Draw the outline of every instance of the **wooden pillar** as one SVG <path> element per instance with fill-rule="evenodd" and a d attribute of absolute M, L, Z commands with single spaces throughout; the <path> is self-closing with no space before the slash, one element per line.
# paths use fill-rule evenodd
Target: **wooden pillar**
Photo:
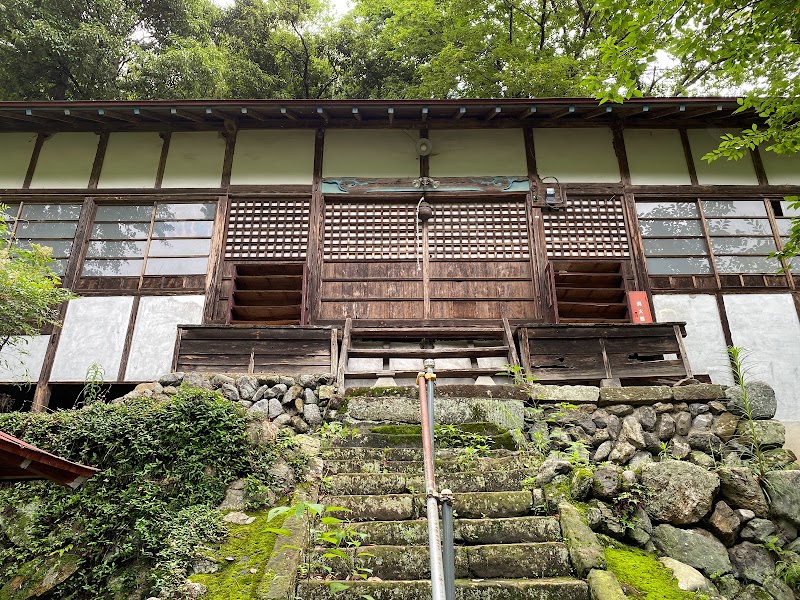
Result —
<path fill-rule="evenodd" d="M 531 190 L 528 195 L 528 232 L 531 261 L 531 272 L 533 293 L 536 305 L 535 316 L 536 320 L 550 321 L 551 312 L 549 308 L 555 299 L 550 297 L 550 287 L 547 278 L 547 268 L 548 260 L 546 252 L 546 235 L 541 207 L 533 205 L 533 190 L 537 189 L 541 183 L 537 170 L 533 133 L 531 128 L 524 128 L 523 132 L 528 174 Z"/>
<path fill-rule="evenodd" d="M 311 324 L 318 318 L 321 307 L 321 297 L 320 293 L 323 258 L 322 242 L 324 219 L 324 200 L 322 194 L 322 173 L 325 129 L 316 130 L 315 143 L 312 190 L 308 229 L 308 242 L 306 258 L 306 262 L 309 275 L 307 293 L 307 298 L 303 299 L 306 303 L 308 320 Z"/>
<path fill-rule="evenodd" d="M 93 197 L 85 198 L 81 210 L 71 253 L 62 282 L 63 286 L 68 289 L 74 289 L 80 277 L 79 267 L 82 263 L 90 233 L 95 210 L 95 203 Z M 62 329 L 54 326 L 45 354 L 41 371 L 38 380 L 31 410 L 35 412 L 41 412 L 47 409 L 50 397 L 49 379 L 51 374 Z M 59 309 L 58 320 L 63 323 L 66 313 L 68 303 L 64 303 Z"/>

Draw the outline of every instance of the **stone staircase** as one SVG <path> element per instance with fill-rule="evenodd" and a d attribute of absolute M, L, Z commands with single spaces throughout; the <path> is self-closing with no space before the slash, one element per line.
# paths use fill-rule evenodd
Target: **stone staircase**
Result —
<path fill-rule="evenodd" d="M 360 548 L 342 548 L 348 557 L 323 557 L 329 548 L 310 548 L 309 575 L 298 582 L 297 596 L 306 600 L 340 599 L 419 600 L 431 597 L 427 525 L 425 507 L 422 453 L 420 448 L 377 446 L 383 436 L 367 435 L 323 451 L 325 475 L 322 502 L 329 506 L 340 506 L 351 510 L 345 515 L 355 530 L 368 535 Z M 564 544 L 558 518 L 547 513 L 545 506 L 535 506 L 533 493 L 523 488 L 523 481 L 536 472 L 527 454 L 506 449 L 492 450 L 487 457 L 465 460 L 454 448 L 436 451 L 437 488 L 454 491 L 456 596 L 460 600 L 589 600 L 588 584 L 575 577 L 567 548 Z M 370 575 L 367 580 L 350 580 L 354 565 Z M 331 585 L 332 581 L 348 586 L 346 590 Z"/>

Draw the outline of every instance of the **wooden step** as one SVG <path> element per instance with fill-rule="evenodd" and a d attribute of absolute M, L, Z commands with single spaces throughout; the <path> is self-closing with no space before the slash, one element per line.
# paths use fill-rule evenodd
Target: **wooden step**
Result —
<path fill-rule="evenodd" d="M 234 301 L 237 306 L 284 305 L 300 305 L 302 301 L 302 292 L 299 290 L 234 290 Z"/>
<path fill-rule="evenodd" d="M 232 307 L 231 321 L 246 322 L 261 322 L 268 321 L 272 323 L 279 320 L 300 320 L 301 309 L 299 305 L 293 306 L 237 306 Z"/>
<path fill-rule="evenodd" d="M 500 368 L 475 368 L 473 369 L 436 369 L 436 374 L 438 378 L 446 378 L 473 377 L 484 376 L 505 375 Z M 374 379 L 379 377 L 390 376 L 397 378 L 409 378 L 414 379 L 418 375 L 419 371 L 405 370 L 395 370 L 393 371 L 372 371 L 368 372 L 352 371 L 347 371 L 345 374 L 347 378 L 356 379 Z"/>
<path fill-rule="evenodd" d="M 302 290 L 302 275 L 284 275 L 238 275 L 234 278 L 235 284 L 237 290 Z"/>

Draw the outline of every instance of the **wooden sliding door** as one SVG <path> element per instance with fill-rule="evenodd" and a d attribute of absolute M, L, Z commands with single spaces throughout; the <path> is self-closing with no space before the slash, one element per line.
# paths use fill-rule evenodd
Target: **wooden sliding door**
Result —
<path fill-rule="evenodd" d="M 326 199 L 319 320 L 337 320 L 348 318 L 373 320 L 448 319 L 471 320 L 496 320 L 502 317 L 533 320 L 539 318 L 538 306 L 533 297 L 531 255 L 527 209 L 524 199 L 439 200 L 435 196 L 429 200 L 433 208 L 433 217 L 425 223 L 417 223 L 415 200 Z"/>

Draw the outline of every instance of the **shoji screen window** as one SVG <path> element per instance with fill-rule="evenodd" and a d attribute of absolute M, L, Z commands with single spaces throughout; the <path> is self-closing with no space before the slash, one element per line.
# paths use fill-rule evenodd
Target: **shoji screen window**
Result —
<path fill-rule="evenodd" d="M 33 244 L 51 248 L 53 260 L 50 266 L 59 276 L 64 274 L 72 249 L 81 207 L 81 203 L 57 204 L 47 204 L 23 202 L 22 203 L 10 205 L 4 212 L 8 229 L 7 234 L 15 245 L 24 248 L 29 248 Z"/>
<path fill-rule="evenodd" d="M 636 201 L 637 213 L 646 256 L 647 268 L 650 275 L 706 274 L 774 274 L 781 268 L 780 262 L 768 256 L 777 250 L 778 231 L 772 225 L 769 202 L 761 199 L 701 199 L 684 201 Z M 779 218 L 776 222 L 779 230 L 782 222 Z"/>
<path fill-rule="evenodd" d="M 184 203 L 156 202 L 144 204 L 98 205 L 82 272 L 83 277 L 126 277 L 204 275 L 207 270 L 216 203 Z"/>
<path fill-rule="evenodd" d="M 776 219 L 776 224 L 781 240 L 782 245 L 787 242 L 792 228 L 792 218 L 800 218 L 800 206 L 796 208 L 792 207 L 793 203 L 785 200 L 773 200 L 771 203 Z M 789 265 L 793 273 L 800 273 L 800 257 L 795 257 L 790 261 Z"/>

